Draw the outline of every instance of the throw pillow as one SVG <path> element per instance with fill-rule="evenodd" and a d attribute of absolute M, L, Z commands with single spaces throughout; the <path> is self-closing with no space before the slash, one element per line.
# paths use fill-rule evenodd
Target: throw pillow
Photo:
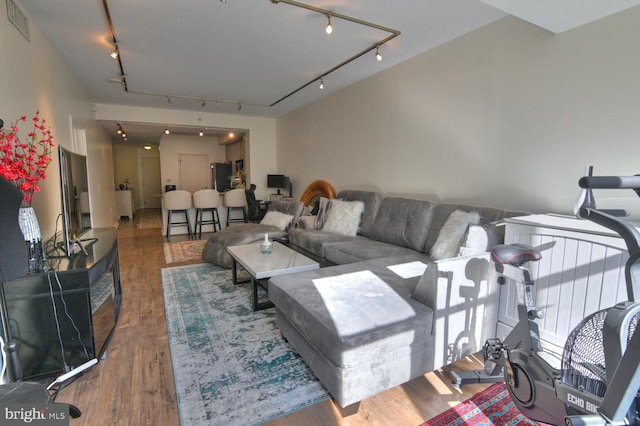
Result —
<path fill-rule="evenodd" d="M 362 214 L 364 210 L 364 203 L 360 201 L 346 201 L 332 200 L 331 207 L 327 218 L 322 230 L 326 232 L 334 233 L 349 236 L 356 236 L 360 223 Z"/>
<path fill-rule="evenodd" d="M 469 224 L 479 224 L 480 216 L 478 212 L 465 212 L 461 210 L 456 210 L 450 214 L 440 231 L 438 237 L 431 251 L 431 258 L 435 260 L 445 259 L 455 257 L 458 253 L 463 236 Z"/>
<path fill-rule="evenodd" d="M 332 200 L 324 197 L 321 197 L 318 203 L 318 211 L 316 216 L 315 225 L 314 225 L 316 229 L 322 229 L 330 211 L 331 207 Z"/>
<path fill-rule="evenodd" d="M 467 228 L 466 234 L 463 237 L 458 254 L 458 256 L 463 256 L 472 255 L 488 251 L 494 246 L 502 243 L 503 236 L 498 227 L 499 225 L 495 223 L 491 223 L 486 225 L 474 225 L 470 224 Z"/>
<path fill-rule="evenodd" d="M 272 225 L 277 227 L 281 230 L 284 231 L 291 222 L 293 220 L 294 216 L 275 211 L 267 211 L 264 217 L 260 223 L 267 225 Z"/>

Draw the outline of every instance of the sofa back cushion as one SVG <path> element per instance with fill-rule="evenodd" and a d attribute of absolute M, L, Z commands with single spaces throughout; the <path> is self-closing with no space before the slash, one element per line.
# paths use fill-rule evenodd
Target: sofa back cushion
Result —
<path fill-rule="evenodd" d="M 500 221 L 505 218 L 515 216 L 524 215 L 527 213 L 506 210 L 489 207 L 484 207 L 456 204 L 439 204 L 435 206 L 429 232 L 424 249 L 424 253 L 431 253 L 433 246 L 437 240 L 443 226 L 451 214 L 456 210 L 460 210 L 466 212 L 477 212 L 481 215 L 479 225 L 486 225 L 495 222 Z M 502 235 L 498 239 L 504 240 L 503 227 L 497 228 L 502 231 Z"/>
<path fill-rule="evenodd" d="M 343 190 L 337 194 L 336 198 L 341 200 L 350 201 L 362 201 L 364 205 L 364 208 L 358 234 L 369 237 L 376 215 L 384 197 L 379 193 L 371 191 L 351 190 Z"/>
<path fill-rule="evenodd" d="M 292 220 L 287 227 L 286 230 L 290 229 L 292 227 L 296 226 L 299 217 L 303 214 L 305 207 L 302 202 L 298 201 L 287 201 L 277 200 L 270 203 L 268 211 L 273 211 L 293 216 Z"/>
<path fill-rule="evenodd" d="M 374 222 L 370 235 L 371 239 L 413 249 L 417 251 L 422 251 L 428 236 L 434 205 L 431 201 L 391 197 L 387 197 L 382 201 Z"/>

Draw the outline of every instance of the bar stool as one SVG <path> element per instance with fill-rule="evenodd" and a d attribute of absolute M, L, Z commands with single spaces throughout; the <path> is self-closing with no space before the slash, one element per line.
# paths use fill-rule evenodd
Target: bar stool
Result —
<path fill-rule="evenodd" d="M 214 233 L 221 229 L 221 225 L 217 208 L 219 205 L 219 192 L 213 189 L 203 189 L 196 191 L 193 195 L 193 203 L 196 210 L 194 234 L 198 233 L 198 225 L 199 227 L 199 237 L 201 237 L 202 231 L 202 225 L 213 224 Z M 205 212 L 211 212 L 211 220 L 205 220 L 203 216 Z"/>
<path fill-rule="evenodd" d="M 245 190 L 241 188 L 239 189 L 234 189 L 227 192 L 224 196 L 224 204 L 227 208 L 227 228 L 231 222 L 242 222 L 247 223 L 248 221 L 246 206 L 246 201 Z M 231 218 L 233 211 L 241 211 L 243 216 L 242 219 L 238 218 Z"/>
<path fill-rule="evenodd" d="M 192 198 L 190 192 L 182 190 L 168 191 L 163 196 L 163 202 L 165 210 L 167 210 L 167 241 L 170 241 L 170 231 L 171 227 L 186 225 L 190 239 L 192 235 L 192 230 L 190 221 L 188 211 L 192 206 Z M 184 221 L 178 222 L 172 222 L 172 213 L 182 213 L 185 217 Z"/>

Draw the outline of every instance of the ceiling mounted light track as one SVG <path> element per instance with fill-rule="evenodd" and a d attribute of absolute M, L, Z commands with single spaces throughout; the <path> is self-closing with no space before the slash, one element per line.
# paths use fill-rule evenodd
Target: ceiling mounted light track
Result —
<path fill-rule="evenodd" d="M 173 104 L 174 99 L 192 100 L 200 102 L 203 108 L 208 102 L 236 104 L 239 112 L 244 105 L 266 107 L 272 107 L 292 96 L 310 85 L 320 81 L 320 88 L 324 88 L 323 77 L 332 73 L 370 52 L 375 51 L 376 61 L 382 61 L 382 56 L 379 52 L 379 48 L 401 34 L 400 31 L 350 16 L 293 0 L 268 0 L 274 4 L 282 3 L 325 15 L 328 20 L 325 30 L 327 34 L 333 33 L 332 17 L 389 33 L 387 37 L 369 46 L 333 67 L 323 72 L 309 81 L 270 104 L 256 103 L 238 100 L 187 96 L 164 93 L 158 93 L 129 89 L 126 78 L 113 24 L 109 10 L 107 0 L 102 0 L 111 35 L 115 49 L 116 56 L 119 66 L 122 86 L 126 92 L 135 94 L 162 97 L 167 98 L 169 104 Z M 219 1 L 226 4 L 226 0 Z"/>

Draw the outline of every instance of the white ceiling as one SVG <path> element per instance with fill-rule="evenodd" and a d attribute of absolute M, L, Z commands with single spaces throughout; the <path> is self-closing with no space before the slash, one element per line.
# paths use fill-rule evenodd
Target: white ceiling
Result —
<path fill-rule="evenodd" d="M 17 0 L 28 16 L 51 42 L 69 68 L 85 86 L 94 102 L 268 117 L 278 117 L 445 42 L 511 14 L 553 31 L 563 31 L 638 4 L 640 0 L 351 0 L 306 0 L 306 4 L 400 32 L 398 36 L 381 46 L 382 62 L 375 61 L 375 45 L 391 35 L 388 31 L 333 17 L 334 33 L 329 36 L 323 31 L 327 21 L 326 15 L 274 0 L 150 0 Z M 159 136 L 164 128 L 133 123 L 121 123 L 128 130 L 130 143 Z M 127 86 L 122 86 L 120 64 L 109 56 L 114 47 L 104 4 L 109 10 Z M 328 74 L 335 67 L 364 51 L 364 55 Z M 115 123 L 103 123 L 109 132 L 115 133 Z M 317 79 L 323 75 L 325 90 L 319 90 Z"/>

